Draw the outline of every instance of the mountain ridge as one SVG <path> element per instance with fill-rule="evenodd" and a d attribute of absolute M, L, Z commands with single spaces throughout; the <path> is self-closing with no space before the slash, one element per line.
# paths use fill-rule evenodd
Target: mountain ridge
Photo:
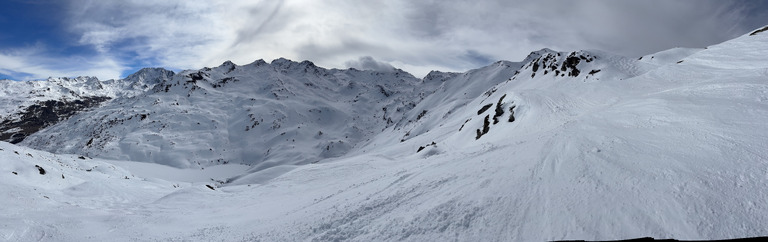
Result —
<path fill-rule="evenodd" d="M 169 160 L 165 157 L 152 158 L 150 153 L 124 155 L 121 150 L 148 150 L 139 141 L 129 145 L 122 139 L 131 131 L 119 128 L 119 124 L 138 121 L 132 129 L 140 129 L 146 132 L 176 136 L 163 130 L 181 126 L 209 124 L 201 129 L 189 127 L 198 132 L 209 132 L 208 139 L 219 139 L 220 144 L 209 148 L 209 154 L 195 154 L 186 161 L 177 161 L 173 164 L 182 167 L 196 166 L 201 167 L 228 162 L 252 164 L 257 160 L 265 164 L 261 169 L 269 167 L 266 157 L 274 156 L 275 143 L 282 149 L 293 150 L 297 147 L 315 147 L 310 151 L 303 151 L 276 159 L 295 160 L 298 154 L 304 154 L 298 162 L 304 164 L 322 159 L 341 155 L 358 141 L 400 119 L 399 115 L 413 106 L 417 100 L 431 93 L 429 84 L 421 85 L 424 81 L 398 69 L 384 72 L 350 69 L 327 69 L 319 67 L 308 61 L 296 62 L 281 58 L 268 64 L 261 59 L 242 67 L 228 61 L 217 67 L 183 71 L 169 79 L 158 82 L 151 90 L 136 97 L 108 103 L 103 108 L 111 110 L 97 115 L 87 114 L 77 116 L 61 128 L 51 127 L 48 131 L 62 132 L 74 128 L 82 131 L 80 135 L 67 134 L 33 135 L 32 140 L 24 143 L 46 149 L 60 148 L 56 152 L 80 153 L 86 155 L 100 157 L 96 151 L 109 147 L 114 153 L 110 158 L 137 160 Z M 244 144 L 251 142 L 273 145 L 257 145 L 264 148 L 258 153 L 241 148 L 230 147 L 232 143 Z M 160 137 L 170 144 L 185 144 L 182 137 Z M 236 136 L 236 130 L 243 132 L 258 132 L 269 135 Z M 164 111 L 137 109 L 130 110 L 134 107 L 150 107 L 156 106 Z M 228 157 L 228 154 L 243 153 L 251 159 Z M 167 123 L 165 119 L 175 116 L 185 121 Z M 190 147 L 208 144 L 211 140 L 205 141 L 201 140 Z M 293 144 L 299 142 L 312 140 L 312 144 Z M 83 134 L 94 134 L 84 138 L 75 138 Z M 347 127 L 337 126 L 344 123 L 352 123 Z M 341 133 L 332 133 L 327 130 L 341 130 Z M 104 120 L 87 120 L 97 116 Z M 347 122 L 330 122 L 339 118 Z M 57 141 L 57 137 L 69 137 L 64 140 Z M 169 146 L 162 146 L 164 150 L 168 153 Z M 237 139 L 243 142 L 233 142 L 229 139 Z M 306 127 L 319 125 L 326 128 Z M 196 153 L 185 150 L 181 153 Z M 122 106 L 130 102 L 131 107 Z"/>

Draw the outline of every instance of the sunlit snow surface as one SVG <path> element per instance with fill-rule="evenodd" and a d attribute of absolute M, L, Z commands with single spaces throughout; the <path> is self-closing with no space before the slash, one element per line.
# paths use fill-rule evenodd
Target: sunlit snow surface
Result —
<path fill-rule="evenodd" d="M 208 166 L 182 172 L 170 171 L 177 168 L 48 153 L 6 143 L 0 143 L 0 230 L 0 239 L 15 241 L 123 241 L 142 240 L 247 241 L 353 240 L 362 241 L 395 240 L 428 241 L 535 241 L 569 239 L 609 240 L 645 237 L 687 239 L 719 239 L 768 235 L 768 190 L 768 40 L 768 34 L 748 35 L 705 49 L 674 49 L 636 59 L 618 57 L 599 52 L 578 52 L 595 58 L 592 62 L 581 61 L 578 66 L 582 73 L 576 77 L 545 75 L 540 65 L 535 73 L 530 62 L 546 54 L 559 55 L 558 68 L 568 52 L 541 51 L 520 64 L 503 62 L 450 78 L 405 115 L 402 120 L 360 142 L 342 156 L 307 164 L 287 163 L 239 174 L 236 166 Z M 496 105 L 505 111 L 495 125 L 492 119 L 487 133 L 476 139 L 487 115 L 494 117 Z M 489 103 L 492 107 L 478 116 L 478 111 Z M 512 107 L 516 121 L 507 121 Z M 35 165 L 45 168 L 47 174 L 41 175 Z"/>

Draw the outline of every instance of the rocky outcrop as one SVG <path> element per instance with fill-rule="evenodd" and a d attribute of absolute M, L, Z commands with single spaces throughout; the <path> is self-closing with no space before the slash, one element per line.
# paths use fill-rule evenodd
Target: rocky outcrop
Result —
<path fill-rule="evenodd" d="M 29 135 L 49 126 L 57 123 L 81 111 L 98 105 L 101 103 L 110 99 L 109 97 L 104 97 L 97 96 L 93 97 L 84 97 L 81 99 L 68 101 L 66 100 L 50 100 L 39 102 L 30 106 L 18 113 L 19 117 L 7 119 L 0 122 L 0 140 L 16 144 L 22 141 Z"/>

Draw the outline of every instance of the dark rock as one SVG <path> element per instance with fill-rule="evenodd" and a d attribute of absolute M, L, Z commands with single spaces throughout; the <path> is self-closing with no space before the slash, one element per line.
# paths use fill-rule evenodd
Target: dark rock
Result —
<path fill-rule="evenodd" d="M 427 110 L 423 110 L 417 117 L 417 120 L 419 120 L 424 117 L 427 113 L 428 112 Z"/>
<path fill-rule="evenodd" d="M 571 70 L 568 74 L 569 76 L 573 76 L 575 77 L 579 75 L 581 71 L 576 68 L 578 64 L 579 64 L 581 60 L 579 57 L 573 56 L 574 54 L 570 55 L 572 56 L 567 57 L 565 61 L 563 63 L 560 70 L 564 72 L 565 72 L 570 69 Z"/>
<path fill-rule="evenodd" d="M 754 31 L 751 34 L 750 32 L 750 36 L 753 36 L 759 33 L 766 31 L 768 31 L 768 26 L 766 26 L 762 28 Z"/>
<path fill-rule="evenodd" d="M 86 109 L 96 106 L 101 103 L 110 99 L 109 97 L 83 97 L 82 99 L 71 101 L 47 100 L 49 101 L 39 102 L 28 107 L 24 110 L 20 112 L 21 116 L 18 120 L 5 120 L 0 122 L 0 140 L 9 142 L 15 144 L 21 142 L 28 136 L 42 129 L 55 124 L 70 117 L 75 114 Z M 15 129 L 19 131 L 10 132 L 6 132 Z"/>
<path fill-rule="evenodd" d="M 46 173 L 45 169 L 44 169 L 38 165 L 35 165 L 36 169 L 37 167 L 40 175 L 45 175 Z"/>
<path fill-rule="evenodd" d="M 489 109 L 490 109 L 491 106 L 493 106 L 492 102 L 491 104 L 484 105 L 482 108 L 477 111 L 477 115 L 480 115 Z"/>
<path fill-rule="evenodd" d="M 514 113 L 514 109 L 516 106 L 517 105 L 512 105 L 509 109 L 510 115 L 508 121 L 509 122 L 514 122 L 515 120 Z"/>
<path fill-rule="evenodd" d="M 465 120 L 465 121 L 460 127 L 458 131 L 461 131 L 466 124 L 466 123 L 470 121 L 472 119 L 469 119 Z"/>
<path fill-rule="evenodd" d="M 506 96 L 506 94 L 501 97 L 500 98 L 496 105 L 494 117 L 493 115 L 493 124 L 497 124 L 499 121 L 498 122 L 498 117 L 501 117 L 504 113 L 504 111 L 502 107 L 503 103 L 502 102 L 503 100 Z"/>
<path fill-rule="evenodd" d="M 384 87 L 380 85 L 376 85 L 376 86 L 379 90 L 379 92 L 383 94 L 386 97 L 390 97 L 391 93 L 388 92 Z"/>
<path fill-rule="evenodd" d="M 478 139 L 489 132 L 490 126 L 489 128 L 490 123 L 489 118 L 490 120 L 490 115 L 486 115 L 485 119 L 484 117 L 484 122 L 482 130 L 481 129 L 477 129 L 477 133 L 476 140 Z"/>

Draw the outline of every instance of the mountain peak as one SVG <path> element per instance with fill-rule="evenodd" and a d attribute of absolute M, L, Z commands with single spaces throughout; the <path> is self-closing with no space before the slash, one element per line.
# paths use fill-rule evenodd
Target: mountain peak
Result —
<path fill-rule="evenodd" d="M 57 82 L 61 83 L 65 82 L 72 83 L 76 83 L 95 82 L 93 81 L 97 82 L 100 80 L 96 77 L 92 76 L 79 76 L 74 78 L 64 77 L 50 77 L 46 80 L 52 82 Z"/>
<path fill-rule="evenodd" d="M 283 58 L 285 57 L 281 57 L 277 59 L 274 59 L 270 64 L 274 66 L 280 66 L 294 64 L 298 63 L 289 59 Z"/>
<path fill-rule="evenodd" d="M 592 64 L 585 64 L 592 62 L 599 57 L 587 51 L 582 50 L 571 52 L 559 52 L 546 48 L 532 52 L 523 60 L 524 68 L 517 74 L 524 72 L 532 78 L 535 77 L 538 72 L 541 72 L 541 75 L 546 75 L 552 73 L 554 77 L 579 77 L 582 73 L 581 69 L 588 68 L 584 66 L 587 65 L 592 66 Z M 598 69 L 589 70 L 590 75 L 597 74 L 600 70 Z"/>
<path fill-rule="evenodd" d="M 235 69 L 233 68 L 237 66 L 237 65 L 231 61 L 229 60 L 228 60 L 224 62 L 218 67 L 230 68 Z"/>
<path fill-rule="evenodd" d="M 257 60 L 256 60 L 250 63 L 245 65 L 246 66 L 252 66 L 259 67 L 257 66 L 267 65 L 268 63 L 263 59 L 259 59 Z"/>
<path fill-rule="evenodd" d="M 443 72 L 435 70 L 431 70 L 423 79 L 423 81 L 427 82 L 431 81 L 438 80 L 441 82 L 443 82 L 460 74 L 461 73 L 449 72 Z"/>
<path fill-rule="evenodd" d="M 305 60 L 299 63 L 299 64 L 303 66 L 314 67 L 316 67 L 316 65 L 312 62 L 308 60 Z"/>
<path fill-rule="evenodd" d="M 143 68 L 138 71 L 128 76 L 123 80 L 130 83 L 140 83 L 153 84 L 160 83 L 162 80 L 169 79 L 175 74 L 174 72 L 163 68 Z"/>
<path fill-rule="evenodd" d="M 314 63 L 308 60 L 303 60 L 305 61 L 298 62 L 288 59 L 282 57 L 272 61 L 270 64 L 274 66 L 276 66 L 289 68 L 293 66 L 312 67 L 317 67 Z"/>

